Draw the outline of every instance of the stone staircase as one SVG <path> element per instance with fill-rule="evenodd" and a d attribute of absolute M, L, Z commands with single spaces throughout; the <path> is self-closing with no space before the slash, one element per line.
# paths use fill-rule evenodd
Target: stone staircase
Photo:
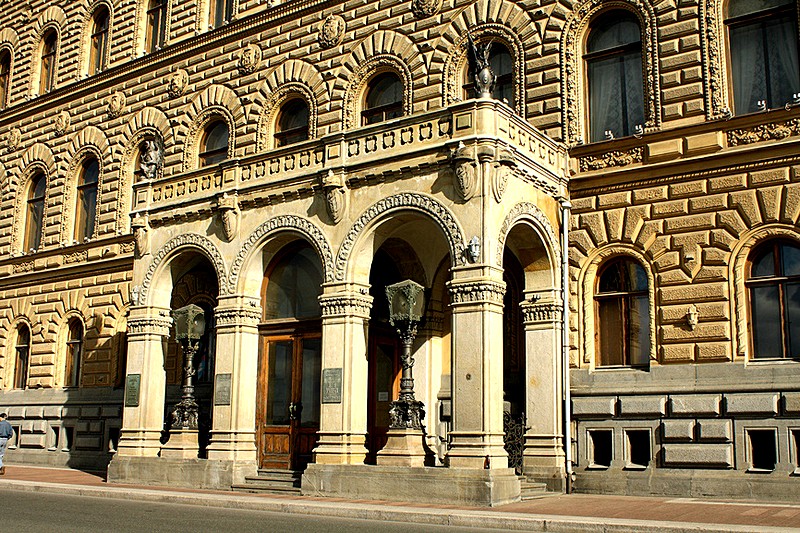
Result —
<path fill-rule="evenodd" d="M 287 470 L 279 469 L 259 469 L 257 476 L 246 476 L 245 483 L 231 486 L 233 490 L 239 492 L 262 493 L 294 495 L 300 495 L 301 491 L 301 481 L 302 471 Z"/>
<path fill-rule="evenodd" d="M 553 493 L 547 491 L 546 484 L 537 482 L 529 481 L 525 476 L 519 476 L 521 487 L 521 500 L 523 501 L 535 499 L 553 495 Z"/>

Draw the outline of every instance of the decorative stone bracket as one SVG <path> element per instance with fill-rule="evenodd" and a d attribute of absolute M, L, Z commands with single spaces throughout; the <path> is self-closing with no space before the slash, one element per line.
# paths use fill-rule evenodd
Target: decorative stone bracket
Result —
<path fill-rule="evenodd" d="M 342 219 L 347 208 L 347 187 L 344 178 L 342 174 L 336 174 L 333 170 L 329 170 L 327 174 L 322 179 L 322 184 L 327 211 L 334 224 L 338 224 Z"/>
<path fill-rule="evenodd" d="M 131 222 L 131 228 L 134 236 L 135 250 L 137 257 L 142 257 L 150 253 L 150 239 L 149 224 L 147 218 L 141 215 L 135 215 Z"/>
<path fill-rule="evenodd" d="M 483 145 L 467 146 L 462 141 L 452 153 L 451 161 L 455 178 L 454 183 L 456 189 L 463 200 L 468 201 L 477 194 L 480 188 L 480 183 L 485 179 L 490 180 L 493 196 L 498 203 L 502 200 L 507 184 L 509 174 L 516 165 L 513 153 L 508 148 Z"/>
<path fill-rule="evenodd" d="M 226 241 L 230 242 L 234 239 L 238 232 L 241 213 L 238 204 L 238 198 L 235 196 L 229 196 L 225 193 L 217 199 L 217 208 L 220 214 L 223 233 Z"/>

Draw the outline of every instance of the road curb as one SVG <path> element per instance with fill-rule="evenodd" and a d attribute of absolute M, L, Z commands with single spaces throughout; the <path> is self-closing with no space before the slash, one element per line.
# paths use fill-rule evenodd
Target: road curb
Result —
<path fill-rule="evenodd" d="M 648 533 L 655 530 L 665 533 L 691 532 L 695 533 L 752 532 L 755 526 L 677 522 L 590 517 L 533 514 L 478 510 L 423 508 L 407 506 L 397 507 L 391 505 L 334 501 L 328 502 L 284 499 L 234 494 L 181 492 L 123 487 L 116 488 L 72 485 L 56 483 L 21 481 L 5 479 L 0 484 L 0 488 L 31 492 L 74 495 L 222 508 L 276 512 L 280 513 L 438 525 L 518 531 L 633 533 Z M 757 526 L 761 533 L 800 532 L 800 528 L 771 527 Z"/>

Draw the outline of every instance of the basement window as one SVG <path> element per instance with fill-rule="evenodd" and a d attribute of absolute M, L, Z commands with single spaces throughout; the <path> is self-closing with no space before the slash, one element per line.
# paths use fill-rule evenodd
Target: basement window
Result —
<path fill-rule="evenodd" d="M 69 451 L 72 449 L 74 441 L 74 427 L 63 427 L 63 433 L 62 446 L 61 451 Z"/>
<path fill-rule="evenodd" d="M 796 475 L 800 475 L 800 429 L 795 430 L 791 430 L 792 439 L 794 454 L 794 464 L 795 468 L 793 474 Z"/>
<path fill-rule="evenodd" d="M 108 431 L 108 453 L 116 453 L 118 448 L 120 436 L 120 428 L 115 427 L 111 427 Z"/>
<path fill-rule="evenodd" d="M 627 450 L 628 454 L 626 468 L 631 469 L 644 469 L 648 467 L 651 459 L 651 439 L 649 430 L 631 430 L 626 432 L 627 440 Z"/>
<path fill-rule="evenodd" d="M 48 451 L 57 451 L 58 447 L 61 427 L 57 426 L 51 426 L 50 431 L 48 437 Z"/>
<path fill-rule="evenodd" d="M 776 430 L 772 429 L 764 430 L 747 430 L 750 444 L 750 467 L 747 471 L 764 472 L 770 472 L 775 469 L 777 462 Z"/>
<path fill-rule="evenodd" d="M 613 434 L 612 430 L 591 430 L 589 434 L 590 447 L 589 452 L 589 468 L 610 468 L 612 457 L 612 438 Z"/>
<path fill-rule="evenodd" d="M 8 446 L 6 446 L 10 449 L 15 449 L 20 446 L 21 426 L 13 426 L 13 435 L 11 439 L 9 439 Z"/>

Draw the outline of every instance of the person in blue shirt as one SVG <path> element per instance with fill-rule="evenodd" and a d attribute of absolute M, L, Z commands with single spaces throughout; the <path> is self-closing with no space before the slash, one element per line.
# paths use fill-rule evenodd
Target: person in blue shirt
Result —
<path fill-rule="evenodd" d="M 8 442 L 13 435 L 13 429 L 11 425 L 7 420 L 7 413 L 0 413 L 0 475 L 5 475 L 5 466 L 3 462 Z"/>

